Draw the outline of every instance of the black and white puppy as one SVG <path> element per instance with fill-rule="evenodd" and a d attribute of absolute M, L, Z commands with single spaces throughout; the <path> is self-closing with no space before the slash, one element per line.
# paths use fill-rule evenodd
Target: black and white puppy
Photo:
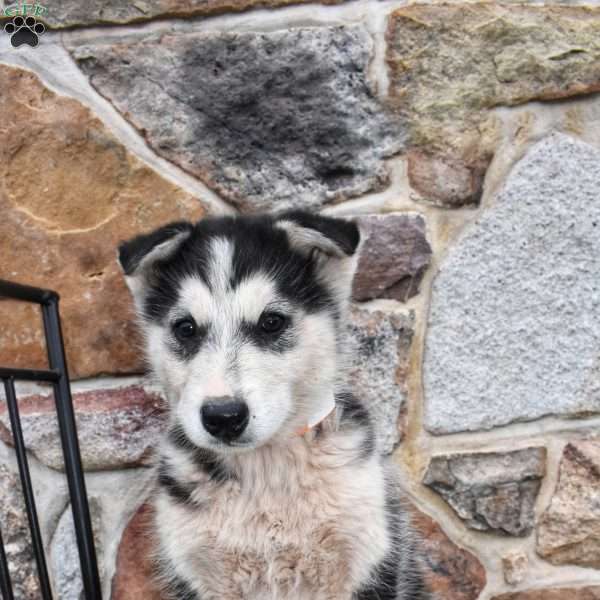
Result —
<path fill-rule="evenodd" d="M 169 431 L 160 445 L 156 494 L 154 498 L 157 566 L 167 596 L 179 600 L 425 600 L 431 597 L 423 590 L 418 555 L 390 460 L 378 454 L 367 410 L 351 393 L 344 380 L 343 355 L 345 322 L 360 235 L 355 223 L 296 211 L 273 216 L 207 218 L 198 223 L 176 222 L 120 245 L 119 260 L 135 300 L 152 372 L 165 393 L 170 409 Z"/>

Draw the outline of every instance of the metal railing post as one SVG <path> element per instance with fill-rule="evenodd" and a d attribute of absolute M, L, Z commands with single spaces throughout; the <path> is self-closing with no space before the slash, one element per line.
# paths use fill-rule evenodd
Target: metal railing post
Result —
<path fill-rule="evenodd" d="M 0 297 L 41 304 L 49 366 L 49 370 L 0 367 L 0 379 L 4 384 L 20 477 L 23 489 L 40 584 L 40 588 L 43 600 L 52 600 L 52 595 L 29 469 L 15 389 L 15 381 L 22 380 L 52 383 L 57 413 L 59 429 L 75 529 L 85 596 L 86 600 L 101 600 L 101 588 L 86 490 L 65 355 L 58 306 L 59 296 L 52 291 L 0 280 Z M 0 531 L 0 590 L 3 600 L 14 600 L 6 555 Z"/>
<path fill-rule="evenodd" d="M 87 600 L 101 600 L 100 583 L 87 495 L 81 460 L 67 367 L 64 350 L 58 307 L 58 297 L 54 296 L 42 305 L 44 327 L 46 335 L 49 366 L 60 373 L 60 379 L 53 384 L 59 427 L 72 510 L 81 568 L 83 584 Z"/>

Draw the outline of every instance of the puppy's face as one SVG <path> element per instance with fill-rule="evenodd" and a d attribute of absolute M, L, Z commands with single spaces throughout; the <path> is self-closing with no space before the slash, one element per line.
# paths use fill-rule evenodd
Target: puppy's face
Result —
<path fill-rule="evenodd" d="M 256 447 L 277 437 L 292 436 L 294 432 L 323 418 L 332 409 L 338 333 L 350 290 L 359 235 L 354 223 L 295 212 L 273 217 L 257 217 L 206 219 L 195 225 L 179 222 L 121 245 L 119 258 L 137 306 L 147 343 L 148 359 L 170 402 L 172 419 L 196 446 L 227 452 Z"/>

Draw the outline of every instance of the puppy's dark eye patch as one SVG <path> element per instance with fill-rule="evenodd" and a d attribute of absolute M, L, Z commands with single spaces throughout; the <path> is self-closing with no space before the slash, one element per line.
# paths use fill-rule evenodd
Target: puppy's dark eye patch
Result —
<path fill-rule="evenodd" d="M 275 335 L 279 333 L 287 326 L 289 319 L 284 315 L 274 312 L 264 312 L 261 316 L 258 322 L 258 327 L 266 334 Z"/>
<path fill-rule="evenodd" d="M 269 350 L 275 352 L 282 352 L 293 347 L 295 343 L 292 318 L 289 316 L 278 312 L 266 311 L 260 316 L 257 322 L 252 322 L 244 321 L 241 325 L 241 330 L 247 341 L 265 350 Z"/>
<path fill-rule="evenodd" d="M 172 338 L 171 348 L 181 359 L 189 359 L 198 351 L 203 341 L 207 334 L 207 327 L 204 325 L 199 325 L 190 315 L 176 320 L 171 324 Z"/>
<path fill-rule="evenodd" d="M 187 319 L 182 319 L 174 323 L 173 329 L 175 336 L 178 340 L 183 341 L 191 338 L 195 336 L 197 332 L 197 326 L 194 320 L 190 318 L 185 318 Z"/>

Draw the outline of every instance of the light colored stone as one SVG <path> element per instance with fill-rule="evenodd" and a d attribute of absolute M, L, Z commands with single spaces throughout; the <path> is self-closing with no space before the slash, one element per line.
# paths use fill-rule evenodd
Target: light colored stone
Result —
<path fill-rule="evenodd" d="M 235 13 L 256 7 L 273 7 L 304 3 L 309 0 L 136 0 L 125 2 L 117 0 L 94 0 L 94 2 L 82 2 L 78 0 L 45 0 L 43 5 L 49 9 L 42 19 L 53 28 L 59 28 L 101 24 L 115 24 L 134 23 L 167 17 L 187 18 L 225 13 Z M 344 0 L 322 0 L 322 4 L 333 4 Z"/>
<path fill-rule="evenodd" d="M 420 215 L 396 213 L 389 213 L 381 215 L 364 215 L 355 219 L 361 229 L 362 241 L 359 261 L 353 283 L 353 296 L 355 300 L 366 300 L 380 297 L 405 301 L 418 293 L 421 280 L 430 263 L 432 251 L 427 239 L 425 221 Z"/>
<path fill-rule="evenodd" d="M 521 552 L 513 552 L 502 557 L 502 564 L 505 582 L 511 585 L 520 585 L 525 579 L 527 574 L 527 570 L 529 566 L 529 560 L 526 554 Z"/>
<path fill-rule="evenodd" d="M 57 597 L 61 599 L 78 600 L 86 600 L 83 587 L 80 562 L 73 521 L 71 505 L 68 505 L 58 523 L 50 547 L 50 560 Z M 102 517 L 100 504 L 93 497 L 88 499 L 94 535 L 94 543 L 98 565 L 102 566 L 103 554 L 103 546 L 101 538 L 98 534 L 101 530 L 101 521 Z M 100 573 L 101 580 L 104 573 Z"/>
<path fill-rule="evenodd" d="M 559 480 L 550 505 L 541 517 L 537 531 L 537 553 L 554 565 L 571 564 L 600 569 L 600 439 L 570 442 L 565 448 L 561 462 Z"/>
<path fill-rule="evenodd" d="M 574 587 L 564 588 L 539 589 L 508 593 L 495 596 L 490 600 L 600 600 L 600 586 L 593 586 L 589 587 L 573 588 Z"/>
<path fill-rule="evenodd" d="M 385 187 L 389 176 L 383 160 L 401 148 L 404 132 L 397 120 L 377 99 L 366 75 L 373 52 L 373 40 L 361 26 L 339 26 L 333 27 L 298 28 L 258 33 L 176 33 L 83 45 L 72 48 L 72 54 L 91 82 L 144 136 L 153 150 L 203 180 L 210 187 L 245 211 L 292 207 L 314 208 Z"/>
<path fill-rule="evenodd" d="M 457 119 L 464 123 L 479 117 L 476 111 L 500 105 L 515 105 L 534 99 L 556 99 L 600 90 L 600 49 L 597 44 L 597 37 L 600 32 L 600 10 L 585 7 L 509 6 L 486 3 L 453 3 L 449 4 L 416 4 L 400 8 L 392 14 L 388 32 L 388 57 L 392 78 L 392 92 L 407 110 L 412 109 L 416 118 L 426 117 L 434 122 L 444 119 Z"/>
<path fill-rule="evenodd" d="M 201 218 L 205 211 L 200 201 L 163 179 L 127 151 L 89 110 L 75 100 L 57 95 L 44 86 L 32 72 L 0 65 L 0 113 L 12 116 L 3 124 L 0 151 L 0 269 L 3 278 L 54 289 L 61 294 L 61 310 L 70 375 L 76 378 L 102 373 L 140 372 L 143 368 L 131 302 L 115 258 L 117 244 L 122 240 L 170 221 Z M 23 367 L 46 366 L 46 359 L 38 307 L 2 301 L 0 308 L 0 363 Z"/>
<path fill-rule="evenodd" d="M 401 312 L 384 312 L 380 310 L 361 309 L 355 304 L 350 313 L 349 328 L 350 337 L 348 350 L 352 353 L 349 375 L 353 393 L 367 405 L 375 425 L 379 450 L 387 454 L 391 453 L 401 438 L 402 419 L 406 398 L 406 382 L 411 344 L 414 332 L 414 315 L 411 311 L 408 315 Z"/>
<path fill-rule="evenodd" d="M 436 157 L 434 161 L 424 165 L 420 172 L 412 171 L 413 186 L 425 188 L 424 199 L 451 206 L 477 199 L 479 184 L 470 193 L 471 181 L 477 181 L 495 152 L 499 127 L 490 109 L 499 106 L 511 106 L 535 100 L 563 98 L 600 91 L 600 9 L 570 6 L 533 6 L 529 3 L 507 6 L 497 2 L 410 3 L 396 10 L 390 16 L 387 37 L 391 98 L 410 127 L 410 143 Z M 445 179 L 432 181 L 427 172 L 447 173 Z"/>
<path fill-rule="evenodd" d="M 424 360 L 425 427 L 434 434 L 487 429 L 516 421 L 528 421 L 547 415 L 578 416 L 600 411 L 600 266 L 597 249 L 600 245 L 600 150 L 557 133 L 536 144 L 514 168 L 500 193 L 476 221 L 469 225 L 447 255 L 434 282 Z"/>
<path fill-rule="evenodd" d="M 73 397 L 82 461 L 85 470 L 119 469 L 136 466 L 148 461 L 153 446 L 156 442 L 164 426 L 164 403 L 159 395 L 138 384 L 125 387 L 77 392 Z M 34 395 L 20 399 L 20 412 L 26 446 L 41 462 L 53 469 L 64 470 L 64 463 L 53 396 Z M 0 439 L 8 444 L 13 444 L 6 404 L 2 403 L 0 407 Z"/>
<path fill-rule="evenodd" d="M 503 535 L 526 536 L 532 529 L 535 522 L 534 506 L 545 471 L 546 461 L 546 448 L 526 448 L 526 449 L 502 453 L 479 453 L 443 455 L 432 458 L 423 482 L 441 495 L 470 528 L 483 531 L 492 531 Z"/>
<path fill-rule="evenodd" d="M 12 582 L 14 598 L 21 600 L 39 600 L 40 590 L 37 575 L 37 570 L 32 548 L 28 521 L 19 477 L 7 468 L 4 464 L 0 463 L 0 529 Z"/>
<path fill-rule="evenodd" d="M 413 507 L 413 524 L 418 535 L 425 560 L 425 580 L 428 590 L 435 594 L 435 600 L 477 600 L 485 587 L 487 578 L 484 567 L 475 555 L 452 542 L 444 532 L 439 524 L 431 518 Z"/>

